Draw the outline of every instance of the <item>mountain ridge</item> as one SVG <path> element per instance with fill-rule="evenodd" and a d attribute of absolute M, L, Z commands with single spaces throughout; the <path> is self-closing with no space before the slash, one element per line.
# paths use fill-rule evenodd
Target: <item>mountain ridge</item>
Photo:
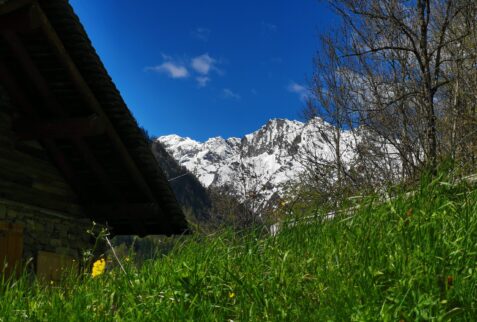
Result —
<path fill-rule="evenodd" d="M 214 137 L 202 142 L 174 134 L 163 136 L 156 139 L 155 144 L 161 144 L 178 163 L 196 176 L 205 188 L 211 187 L 226 188 L 238 197 L 243 200 L 251 194 L 259 194 L 261 199 L 265 201 L 282 197 L 286 186 L 298 181 L 301 175 L 306 171 L 305 156 L 313 155 L 316 159 L 331 160 L 335 157 L 329 141 L 336 129 L 332 125 L 319 118 L 315 118 L 305 123 L 300 121 L 275 118 L 270 120 L 256 131 L 245 135 L 241 138 L 233 137 L 225 139 L 221 137 Z M 356 140 L 349 131 L 341 130 L 342 146 L 341 148 L 345 162 L 353 159 L 354 155 L 352 148 Z"/>

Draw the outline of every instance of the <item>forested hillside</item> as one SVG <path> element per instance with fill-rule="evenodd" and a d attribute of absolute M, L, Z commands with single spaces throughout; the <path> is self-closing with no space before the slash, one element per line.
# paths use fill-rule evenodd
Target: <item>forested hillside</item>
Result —
<path fill-rule="evenodd" d="M 181 166 L 169 155 L 161 144 L 153 143 L 151 141 L 151 148 L 160 166 L 165 172 L 170 185 L 183 209 L 197 220 L 205 220 L 210 219 L 211 206 L 211 202 L 209 194 L 194 175 L 188 171 L 185 167 Z"/>

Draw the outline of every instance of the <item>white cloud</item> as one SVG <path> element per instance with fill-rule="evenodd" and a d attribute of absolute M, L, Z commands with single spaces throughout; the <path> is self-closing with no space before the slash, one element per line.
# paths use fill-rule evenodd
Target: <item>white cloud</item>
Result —
<path fill-rule="evenodd" d="M 206 42 L 208 41 L 211 33 L 211 30 L 207 28 L 201 27 L 199 27 L 197 28 L 191 32 L 192 37 L 193 37 L 198 40 L 200 40 Z"/>
<path fill-rule="evenodd" d="M 171 56 L 161 53 L 163 61 L 162 64 L 154 66 L 146 67 L 144 71 L 150 71 L 164 74 L 174 79 L 179 79 L 191 77 L 196 81 L 199 88 L 206 87 L 212 79 L 212 74 L 214 73 L 220 75 L 224 75 L 224 72 L 216 66 L 220 63 L 216 59 L 212 57 L 207 53 L 192 58 Z"/>
<path fill-rule="evenodd" d="M 224 88 L 222 92 L 222 97 L 225 99 L 237 99 L 237 100 L 241 98 L 241 96 L 239 94 L 235 93 L 231 90 L 227 88 Z"/>
<path fill-rule="evenodd" d="M 295 82 L 291 82 L 287 87 L 287 89 L 288 91 L 296 94 L 299 96 L 300 100 L 305 101 L 309 96 L 309 90 L 304 86 Z"/>
<path fill-rule="evenodd" d="M 197 72 L 203 75 L 207 75 L 213 69 L 215 69 L 216 60 L 214 59 L 206 53 L 204 54 L 196 57 L 192 59 L 191 64 L 192 68 Z"/>
<path fill-rule="evenodd" d="M 210 78 L 206 76 L 200 76 L 196 77 L 196 80 L 199 87 L 203 87 L 207 86 L 208 82 L 210 82 Z"/>
<path fill-rule="evenodd" d="M 166 62 L 165 62 L 160 65 L 149 67 L 146 68 L 147 71 L 152 71 L 165 74 L 172 78 L 177 79 L 182 78 L 186 78 L 190 75 L 186 67 L 180 64 L 172 62 L 173 61 L 168 61 Z"/>

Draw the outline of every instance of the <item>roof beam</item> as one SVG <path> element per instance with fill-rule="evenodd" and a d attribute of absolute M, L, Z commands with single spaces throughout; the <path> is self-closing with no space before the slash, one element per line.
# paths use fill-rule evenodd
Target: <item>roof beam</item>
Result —
<path fill-rule="evenodd" d="M 31 7 L 27 7 L 2 16 L 2 19 L 0 19 L 0 31 L 4 31 L 25 32 L 29 32 L 36 29 L 40 28 L 40 22 L 38 18 L 34 13 Z M 15 2 L 14 0 L 9 2 Z"/>
<path fill-rule="evenodd" d="M 19 140 L 54 139 L 76 138 L 101 135 L 105 133 L 104 125 L 96 115 L 94 115 L 88 118 L 80 118 L 66 119 L 50 120 L 18 119 L 13 122 L 13 129 Z"/>
<path fill-rule="evenodd" d="M 51 92 L 46 81 L 37 67 L 31 58 L 28 52 L 22 42 L 17 35 L 11 32 L 2 32 L 3 37 L 10 47 L 15 57 L 20 63 L 25 72 L 29 77 L 46 103 L 46 108 L 52 113 L 62 117 L 66 117 L 64 110 Z M 121 200 L 121 194 L 117 188 L 112 183 L 103 167 L 98 161 L 87 144 L 77 136 L 71 137 L 73 143 L 80 152 L 86 162 L 94 172 L 99 179 L 109 197 L 117 200 Z M 89 121 L 88 127 L 92 130 L 101 134 L 105 133 L 105 126 L 104 117 L 95 115 L 93 119 Z M 50 124 L 50 134 L 55 130 L 64 132 L 69 131 L 60 125 L 61 121 L 56 124 Z M 70 122 L 79 123 L 77 119 Z M 44 133 L 49 131 L 43 127 Z M 52 132 L 51 127 L 56 127 Z M 86 124 L 79 124 L 80 127 Z"/>
<path fill-rule="evenodd" d="M 39 140 L 52 157 L 54 162 L 66 179 L 77 193 L 80 198 L 84 198 L 87 193 L 87 190 L 82 188 L 84 185 L 78 176 L 76 176 L 71 166 L 65 156 L 52 140 L 47 139 Z M 18 84 L 12 76 L 2 59 L 0 59 L 0 81 L 7 91 L 13 101 L 25 115 L 31 118 L 36 118 L 37 116 L 35 111 Z"/>
<path fill-rule="evenodd" d="M 9 1 L 3 1 L 3 2 L 0 6 L 0 15 L 4 15 L 28 6 L 32 4 L 36 0 L 11 0 Z"/>
<path fill-rule="evenodd" d="M 51 45 L 60 62 L 63 66 L 87 105 L 91 108 L 93 112 L 100 116 L 105 122 L 106 132 L 111 140 L 112 144 L 119 154 L 129 173 L 131 178 L 139 189 L 143 192 L 149 201 L 155 201 L 156 199 L 144 177 L 109 119 L 105 114 L 99 102 L 81 74 L 76 65 L 68 53 L 58 35 L 46 16 L 39 6 L 33 6 L 33 8 L 40 19 L 41 28 Z"/>

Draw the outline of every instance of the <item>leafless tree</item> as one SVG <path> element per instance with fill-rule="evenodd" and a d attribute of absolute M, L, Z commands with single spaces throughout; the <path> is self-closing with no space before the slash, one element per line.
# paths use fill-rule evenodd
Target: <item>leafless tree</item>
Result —
<path fill-rule="evenodd" d="M 442 98 L 451 84 L 455 84 L 459 74 L 447 72 L 453 64 L 468 59 L 465 53 L 452 51 L 457 45 L 470 40 L 472 35 L 471 28 L 455 28 L 464 21 L 469 20 L 467 15 L 475 5 L 472 1 L 438 0 L 419 0 L 415 1 L 393 0 L 338 0 L 329 2 L 343 20 L 343 36 L 347 40 L 341 50 L 343 54 L 342 58 L 359 80 L 354 85 L 357 96 L 362 99 L 356 111 L 360 114 L 360 122 L 384 138 L 398 150 L 403 163 L 403 175 L 412 175 L 425 166 L 436 169 L 439 154 L 443 152 L 443 140 L 440 120 L 449 113 L 450 105 L 443 104 Z"/>
<path fill-rule="evenodd" d="M 316 150 L 324 144 L 333 151 L 333 157 L 327 159 L 312 151 L 307 151 L 300 157 L 308 175 L 304 180 L 334 192 L 344 190 L 361 191 L 367 187 L 380 188 L 384 183 L 416 179 L 425 168 L 435 172 L 441 159 L 448 157 L 475 171 L 477 146 L 477 51 L 477 2 L 469 0 L 328 0 L 329 4 L 341 18 L 342 24 L 330 35 L 321 37 L 319 50 L 316 56 L 314 73 L 310 83 L 311 95 L 304 112 L 308 120 L 318 116 L 336 127 L 331 131 L 326 129 L 316 141 Z M 355 159 L 344 162 L 343 151 L 343 132 L 353 137 L 349 144 L 354 151 Z"/>

